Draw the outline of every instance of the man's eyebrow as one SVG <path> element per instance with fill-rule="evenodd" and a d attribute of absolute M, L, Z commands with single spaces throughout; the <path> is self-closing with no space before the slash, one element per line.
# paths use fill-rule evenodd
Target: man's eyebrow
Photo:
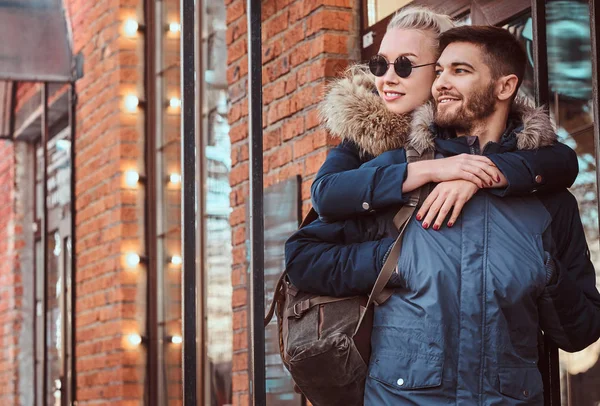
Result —
<path fill-rule="evenodd" d="M 449 65 L 452 67 L 465 66 L 471 69 L 472 70 L 476 70 L 472 65 L 466 62 L 462 62 L 458 61 L 460 62 L 453 62 Z M 438 62 L 436 62 L 436 67 L 441 67 L 442 65 Z"/>

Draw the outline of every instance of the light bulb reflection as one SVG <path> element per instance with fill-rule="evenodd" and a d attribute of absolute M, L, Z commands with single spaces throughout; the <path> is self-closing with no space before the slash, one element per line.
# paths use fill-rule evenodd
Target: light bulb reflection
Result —
<path fill-rule="evenodd" d="M 138 266 L 141 260 L 139 255 L 135 253 L 128 253 L 126 257 L 126 262 L 129 267 L 133 267 Z"/>
<path fill-rule="evenodd" d="M 182 257 L 180 256 L 173 256 L 172 258 L 171 256 L 171 261 L 170 261 L 172 265 L 181 265 L 182 263 Z"/>
<path fill-rule="evenodd" d="M 125 172 L 125 181 L 128 186 L 132 187 L 136 186 L 139 181 L 140 177 L 138 172 L 131 170 Z"/>
<path fill-rule="evenodd" d="M 179 23 L 175 22 L 171 22 L 169 25 L 169 31 L 173 33 L 180 32 L 181 30 L 181 26 Z"/>
<path fill-rule="evenodd" d="M 128 111 L 133 112 L 137 111 L 137 109 L 139 105 L 139 99 L 137 96 L 133 95 L 127 95 L 124 100 L 125 107 Z"/>
<path fill-rule="evenodd" d="M 181 336 L 172 336 L 171 339 L 171 343 L 177 344 L 181 344 L 182 342 L 183 341 Z"/>
<path fill-rule="evenodd" d="M 142 341 L 142 339 L 140 335 L 136 334 L 131 334 L 127 336 L 127 340 L 131 345 L 136 346 L 140 345 Z"/>
<path fill-rule="evenodd" d="M 180 108 L 182 104 L 181 99 L 174 97 L 169 100 L 169 106 L 172 108 Z"/>
<path fill-rule="evenodd" d="M 177 184 L 181 182 L 181 175 L 176 173 L 171 173 L 169 177 L 169 181 L 172 183 Z"/>
<path fill-rule="evenodd" d="M 129 19 L 125 21 L 124 26 L 124 31 L 127 36 L 132 37 L 136 35 L 138 31 L 139 27 L 139 23 L 133 19 Z"/>

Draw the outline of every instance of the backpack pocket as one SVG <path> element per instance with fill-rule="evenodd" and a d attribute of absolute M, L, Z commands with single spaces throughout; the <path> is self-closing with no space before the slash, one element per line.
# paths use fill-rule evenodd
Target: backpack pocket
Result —
<path fill-rule="evenodd" d="M 315 406 L 361 406 L 363 402 L 365 380 L 367 373 L 367 367 L 355 345 L 353 340 L 345 334 L 334 334 L 305 346 L 293 349 L 289 356 L 288 368 L 296 384 L 311 403 Z"/>

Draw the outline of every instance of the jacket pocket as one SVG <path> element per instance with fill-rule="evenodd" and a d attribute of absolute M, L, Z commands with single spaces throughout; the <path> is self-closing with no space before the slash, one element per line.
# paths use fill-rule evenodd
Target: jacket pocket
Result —
<path fill-rule="evenodd" d="M 500 367 L 498 371 L 499 387 L 500 392 L 505 395 L 512 398 L 529 402 L 540 402 L 543 398 L 543 383 L 541 375 L 537 367 L 526 368 L 504 367 Z"/>
<path fill-rule="evenodd" d="M 374 379 L 398 391 L 421 389 L 439 387 L 442 383 L 442 376 L 443 360 L 430 357 L 425 357 L 416 356 L 412 357 L 394 356 L 390 354 L 373 354 L 372 356 L 369 374 L 370 378 Z"/>

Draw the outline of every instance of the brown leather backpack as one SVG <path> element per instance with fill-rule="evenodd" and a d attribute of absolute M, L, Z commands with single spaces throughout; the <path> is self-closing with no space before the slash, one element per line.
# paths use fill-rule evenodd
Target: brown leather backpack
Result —
<path fill-rule="evenodd" d="M 428 187 L 423 187 L 411 193 L 408 203 L 403 206 L 394 217 L 394 223 L 399 232 L 369 296 L 337 297 L 321 296 L 299 291 L 287 280 L 287 270 L 283 271 L 276 286 L 273 300 L 265 320 L 265 328 L 269 323 L 276 309 L 279 332 L 279 345 L 282 361 L 292 376 L 298 388 L 314 406 L 358 406 L 363 404 L 364 389 L 371 349 L 370 339 L 373 322 L 373 304 L 382 304 L 394 293 L 385 287 L 395 269 L 400 253 L 404 232 L 416 208 L 428 193 Z M 430 150 L 421 154 L 412 149 L 407 149 L 408 163 L 433 158 L 433 154 Z M 319 217 L 312 208 L 299 227 L 301 228 L 311 223 Z"/>

